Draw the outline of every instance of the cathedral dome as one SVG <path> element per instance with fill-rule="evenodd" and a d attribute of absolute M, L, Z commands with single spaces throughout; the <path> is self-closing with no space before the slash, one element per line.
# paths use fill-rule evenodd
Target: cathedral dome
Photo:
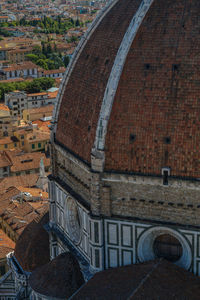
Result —
<path fill-rule="evenodd" d="M 16 244 L 14 255 L 17 260 L 24 271 L 28 271 L 31 272 L 38 267 L 49 262 L 49 236 L 47 232 L 43 226 L 48 223 L 49 219 L 49 215 L 47 212 L 45 215 L 41 216 L 34 220 L 25 228 L 23 232 L 20 236 Z"/>
<path fill-rule="evenodd" d="M 54 141 L 90 165 L 91 161 L 91 153 L 103 152 L 105 157 L 104 170 L 108 171 L 131 172 L 139 174 L 160 175 L 162 167 L 170 167 L 170 175 L 179 177 L 196 178 L 200 177 L 200 113 L 200 41 L 199 37 L 200 25 L 198 18 L 200 11 L 200 2 L 196 0 L 191 1 L 175 0 L 112 0 L 94 22 L 80 43 L 76 51 L 63 81 L 55 114 Z"/>
<path fill-rule="evenodd" d="M 58 298 L 59 299 L 68 299 L 84 282 L 84 280 L 78 263 L 70 252 L 65 253 L 61 254 L 47 264 L 42 266 L 33 272 L 30 277 L 30 285 L 33 290 L 41 295 Z"/>

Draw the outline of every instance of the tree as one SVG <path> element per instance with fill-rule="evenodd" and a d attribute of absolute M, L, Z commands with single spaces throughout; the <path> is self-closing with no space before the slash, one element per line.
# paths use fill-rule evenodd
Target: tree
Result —
<path fill-rule="evenodd" d="M 49 61 L 50 59 L 53 63 L 54 64 L 53 69 L 57 69 L 62 66 L 64 66 L 64 64 L 62 60 L 58 54 L 56 53 L 52 53 L 49 57 Z M 50 67 L 49 65 L 49 69 L 51 69 Z"/>
<path fill-rule="evenodd" d="M 42 54 L 46 56 L 47 52 L 46 45 L 45 47 L 45 42 L 43 41 L 41 42 L 42 46 Z"/>
<path fill-rule="evenodd" d="M 68 55 L 67 54 L 64 58 L 64 63 L 65 67 L 67 67 L 69 63 L 70 59 Z"/>
<path fill-rule="evenodd" d="M 39 82 L 36 81 L 32 81 L 31 83 L 30 81 L 26 88 L 26 91 L 29 93 L 37 93 L 41 91 L 41 87 Z"/>
<path fill-rule="evenodd" d="M 26 57 L 26 59 L 35 63 L 36 63 L 39 58 L 38 55 L 34 54 L 27 54 Z"/>
<path fill-rule="evenodd" d="M 47 59 L 38 59 L 36 63 L 38 65 L 44 69 L 46 70 L 50 69 L 48 67 Z"/>
<path fill-rule="evenodd" d="M 42 52 L 42 50 L 40 46 L 38 45 L 34 45 L 33 48 L 32 53 L 36 55 L 40 55 Z"/>
<path fill-rule="evenodd" d="M 78 18 L 75 23 L 75 26 L 78 27 L 80 26 L 80 22 Z"/>
<path fill-rule="evenodd" d="M 9 83 L 0 83 L 0 97 L 1 103 L 4 99 L 4 94 L 16 90 L 25 91 L 29 93 L 31 93 L 45 91 L 50 88 L 54 85 L 55 81 L 53 78 L 37 78 L 30 81 L 17 82 Z"/>
<path fill-rule="evenodd" d="M 49 55 L 53 52 L 52 49 L 51 44 L 49 42 L 47 45 L 47 55 Z"/>
<path fill-rule="evenodd" d="M 54 52 L 57 52 L 57 46 L 55 42 L 54 45 Z"/>

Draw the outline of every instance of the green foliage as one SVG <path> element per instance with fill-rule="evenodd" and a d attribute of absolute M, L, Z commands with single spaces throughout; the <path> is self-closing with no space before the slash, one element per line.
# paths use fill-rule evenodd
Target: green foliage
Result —
<path fill-rule="evenodd" d="M 38 59 L 36 62 L 37 65 L 46 70 L 50 69 L 48 67 L 47 59 Z"/>
<path fill-rule="evenodd" d="M 0 83 L 0 100 L 3 101 L 4 99 L 4 94 L 16 90 L 25 91 L 28 93 L 32 93 L 45 91 L 50 88 L 54 85 L 55 81 L 53 78 L 35 78 L 37 79 L 33 79 L 33 81 L 16 82 L 10 83 Z"/>
<path fill-rule="evenodd" d="M 39 45 L 35 45 L 33 48 L 32 53 L 38 56 L 41 54 L 42 54 L 42 49 Z"/>
<path fill-rule="evenodd" d="M 38 59 L 38 55 L 34 54 L 28 54 L 27 53 L 26 58 L 28 61 L 33 61 L 31 62 L 36 63 Z"/>
<path fill-rule="evenodd" d="M 32 52 L 34 52 L 32 54 L 28 54 L 26 55 L 26 59 L 32 61 L 32 62 L 46 70 L 58 69 L 59 68 L 62 66 L 64 66 L 64 64 L 62 60 L 62 55 L 56 52 L 53 52 L 53 47 L 55 51 L 56 50 L 57 50 L 56 44 L 53 45 L 54 47 L 49 43 L 42 42 L 42 48 L 38 46 L 35 46 Z"/>
<path fill-rule="evenodd" d="M 73 37 L 67 39 L 67 42 L 70 43 L 74 43 L 79 40 L 79 37 L 75 36 L 71 36 Z"/>
<path fill-rule="evenodd" d="M 65 67 L 67 67 L 69 63 L 70 59 L 68 55 L 67 54 L 64 58 L 64 63 Z"/>
<path fill-rule="evenodd" d="M 75 26 L 78 27 L 80 26 L 80 22 L 78 18 L 75 23 Z"/>
<path fill-rule="evenodd" d="M 36 27 L 35 32 L 40 33 L 38 32 L 47 33 L 53 33 L 62 34 L 66 33 L 69 29 L 74 27 L 75 26 L 74 21 L 72 18 L 67 18 L 69 19 L 62 20 L 60 16 L 58 16 L 55 20 L 51 18 L 45 16 L 40 20 L 33 20 L 29 21 L 24 18 L 20 19 L 20 21 L 15 21 L 7 23 L 4 23 L 0 24 L 0 27 L 12 27 L 20 25 L 21 26 L 31 26 Z M 78 21 L 76 26 L 80 26 L 81 24 L 79 20 Z"/>
<path fill-rule="evenodd" d="M 48 65 L 50 70 L 53 69 L 57 69 L 61 67 L 62 66 L 64 66 L 64 64 L 62 60 L 58 54 L 56 53 L 52 53 L 49 57 L 48 61 L 49 59 Z M 51 64 L 50 61 L 54 64 L 53 65 L 49 65 Z"/>
<path fill-rule="evenodd" d="M 0 28 L 0 35 L 4 36 L 5 37 L 9 37 L 14 35 L 5 29 L 4 28 Z"/>

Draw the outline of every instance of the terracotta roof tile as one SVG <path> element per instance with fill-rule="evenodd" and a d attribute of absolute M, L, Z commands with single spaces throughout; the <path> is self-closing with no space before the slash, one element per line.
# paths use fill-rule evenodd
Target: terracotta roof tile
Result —
<path fill-rule="evenodd" d="M 38 169 L 40 165 L 40 161 L 42 157 L 43 158 L 44 166 L 50 166 L 50 159 L 48 158 L 46 158 L 45 154 L 40 152 L 30 153 L 23 153 L 19 151 L 6 151 L 7 154 L 12 163 L 11 170 L 13 172 L 17 172 L 34 169 Z"/>
<path fill-rule="evenodd" d="M 31 133 L 28 133 L 26 137 L 26 139 L 28 143 L 32 143 L 42 141 L 49 140 L 50 138 L 50 133 L 49 131 L 35 130 Z"/>
<path fill-rule="evenodd" d="M 189 272 L 171 263 L 164 260 L 157 260 L 144 263 L 109 269 L 95 274 L 93 278 L 86 283 L 72 298 L 74 300 L 113 300 L 153 300 L 157 299 L 168 300 L 198 300 L 200 293 L 200 278 Z"/>
<path fill-rule="evenodd" d="M 90 163 L 92 149 L 95 137 L 97 124 L 103 97 L 109 76 L 112 69 L 116 54 L 126 31 L 133 16 L 139 7 L 141 0 L 123 0 L 116 3 L 93 33 L 82 51 L 72 72 L 64 92 L 60 108 L 56 135 L 56 139 L 83 159 Z"/>
<path fill-rule="evenodd" d="M 12 164 L 5 152 L 0 152 L 0 168 L 11 166 Z"/>
<path fill-rule="evenodd" d="M 52 105 L 45 105 L 47 106 L 43 106 L 38 108 L 27 109 L 26 111 L 30 114 L 36 114 L 44 112 L 44 113 L 48 112 L 52 112 L 53 113 L 54 106 Z"/>
<path fill-rule="evenodd" d="M 0 191 L 4 191 L 11 187 L 16 187 L 20 186 L 27 187 L 31 187 L 35 186 L 39 177 L 39 175 L 37 174 L 27 174 L 29 175 L 13 176 L 7 177 L 0 179 Z"/>
<path fill-rule="evenodd" d="M 12 137 L 5 137 L 0 139 L 0 144 L 2 145 L 6 144 L 10 144 L 15 143 L 20 141 L 14 136 Z"/>
<path fill-rule="evenodd" d="M 0 110 L 3 111 L 9 111 L 9 110 L 8 106 L 4 105 L 5 104 L 0 104 Z"/>
<path fill-rule="evenodd" d="M 15 243 L 6 235 L 2 229 L 0 229 L 0 258 L 2 258 L 6 256 L 6 254 L 7 254 L 13 250 L 14 250 L 15 246 Z"/>
<path fill-rule="evenodd" d="M 33 272 L 30 277 L 30 284 L 33 290 L 43 295 L 57 298 L 68 299 L 84 282 L 84 280 L 78 263 L 70 252 L 66 252 L 58 256 L 50 262 L 48 264 L 44 265 Z"/>
<path fill-rule="evenodd" d="M 6 72 L 18 70 L 31 69 L 37 68 L 39 67 L 30 61 L 25 61 L 27 62 L 24 62 L 16 64 L 11 64 L 9 67 L 2 69 Z"/>
<path fill-rule="evenodd" d="M 38 216 L 38 218 L 34 219 L 25 229 L 19 238 L 16 244 L 15 251 L 15 255 L 18 261 L 22 267 L 24 271 L 32 271 L 38 267 L 49 262 L 49 235 L 43 227 L 49 220 L 48 213 L 47 213 L 42 216 Z"/>
<path fill-rule="evenodd" d="M 120 77 L 116 93 L 114 93 L 114 99 L 108 124 L 105 145 L 105 171 L 132 172 L 150 175 L 160 175 L 163 167 L 171 167 L 170 176 L 193 178 L 200 178 L 200 133 L 200 113 L 199 96 L 200 92 L 199 71 L 199 57 L 200 41 L 199 37 L 200 27 L 198 16 L 200 9 L 200 0 L 187 1 L 183 0 L 155 0 L 150 7 L 139 28 L 126 57 Z M 130 22 L 142 1 L 138 0 L 120 0 L 115 3 L 95 29 L 81 52 L 69 77 L 62 95 L 57 127 L 56 140 L 88 163 L 91 163 L 91 152 L 94 142 L 100 110 L 108 81 L 119 47 Z"/>

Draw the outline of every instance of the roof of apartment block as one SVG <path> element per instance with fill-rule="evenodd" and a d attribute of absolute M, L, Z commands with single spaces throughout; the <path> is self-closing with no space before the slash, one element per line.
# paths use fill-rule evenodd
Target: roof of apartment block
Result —
<path fill-rule="evenodd" d="M 7 72 L 11 71 L 20 70 L 35 69 L 38 69 L 38 66 L 32 62 L 30 61 L 26 61 L 24 62 L 12 64 L 9 66 L 3 69 L 3 71 Z"/>
<path fill-rule="evenodd" d="M 43 71 L 44 75 L 56 74 L 60 73 L 64 73 L 66 70 L 66 68 L 64 67 L 60 67 L 59 69 L 49 70 L 45 70 Z"/>
<path fill-rule="evenodd" d="M 40 129 L 36 130 L 35 129 L 32 133 L 28 133 L 26 137 L 26 141 L 31 144 L 32 143 L 46 141 L 50 139 L 50 132 L 48 131 L 43 131 Z"/>
<path fill-rule="evenodd" d="M 7 156 L 5 152 L 0 152 L 0 168 L 7 167 L 12 165 L 12 163 L 8 156 Z"/>
<path fill-rule="evenodd" d="M 11 176 L 0 179 L 0 191 L 4 191 L 11 187 L 17 187 L 21 186 L 26 187 L 35 187 L 38 179 L 39 178 L 39 174 L 26 174 L 28 175 L 12 176 Z"/>
<path fill-rule="evenodd" d="M 5 258 L 8 253 L 14 250 L 15 246 L 15 243 L 6 235 L 2 229 L 0 229 L 0 259 Z"/>
<path fill-rule="evenodd" d="M 10 136 L 12 137 L 5 137 L 0 139 L 0 145 L 10 144 L 19 142 L 18 138 L 14 136 Z"/>
<path fill-rule="evenodd" d="M 0 201 L 0 208 L 2 211 L 0 215 L 3 221 L 7 223 L 12 230 L 19 236 L 30 222 L 31 222 L 39 216 L 44 214 L 44 213 L 48 211 L 48 202 L 46 201 L 39 202 L 40 204 L 41 205 L 36 208 L 34 208 L 30 203 L 26 201 L 20 202 L 18 200 L 14 200 L 10 198 L 7 206 L 3 209 L 1 209 L 1 198 Z M 21 191 L 17 189 L 18 190 L 18 194 L 13 196 L 15 196 L 20 195 Z"/>
<path fill-rule="evenodd" d="M 11 170 L 11 172 L 17 172 L 35 169 L 39 169 L 40 165 L 41 157 L 43 160 L 45 168 L 50 166 L 50 159 L 48 158 L 46 158 L 45 154 L 40 152 L 30 153 L 24 153 L 20 151 L 15 150 L 11 151 L 5 151 L 7 155 L 12 163 Z"/>
<path fill-rule="evenodd" d="M 46 113 L 49 112 L 47 113 L 51 112 L 53 113 L 54 106 L 52 105 L 47 105 L 37 108 L 35 108 L 24 110 L 30 114 Z"/>
<path fill-rule="evenodd" d="M 1 103 L 0 106 L 0 110 L 3 111 L 9 111 L 10 110 L 8 106 L 4 104 Z"/>
<path fill-rule="evenodd" d="M 39 96 L 44 96 L 49 94 L 46 92 L 41 92 L 39 93 L 35 93 L 27 94 L 28 97 Z"/>

